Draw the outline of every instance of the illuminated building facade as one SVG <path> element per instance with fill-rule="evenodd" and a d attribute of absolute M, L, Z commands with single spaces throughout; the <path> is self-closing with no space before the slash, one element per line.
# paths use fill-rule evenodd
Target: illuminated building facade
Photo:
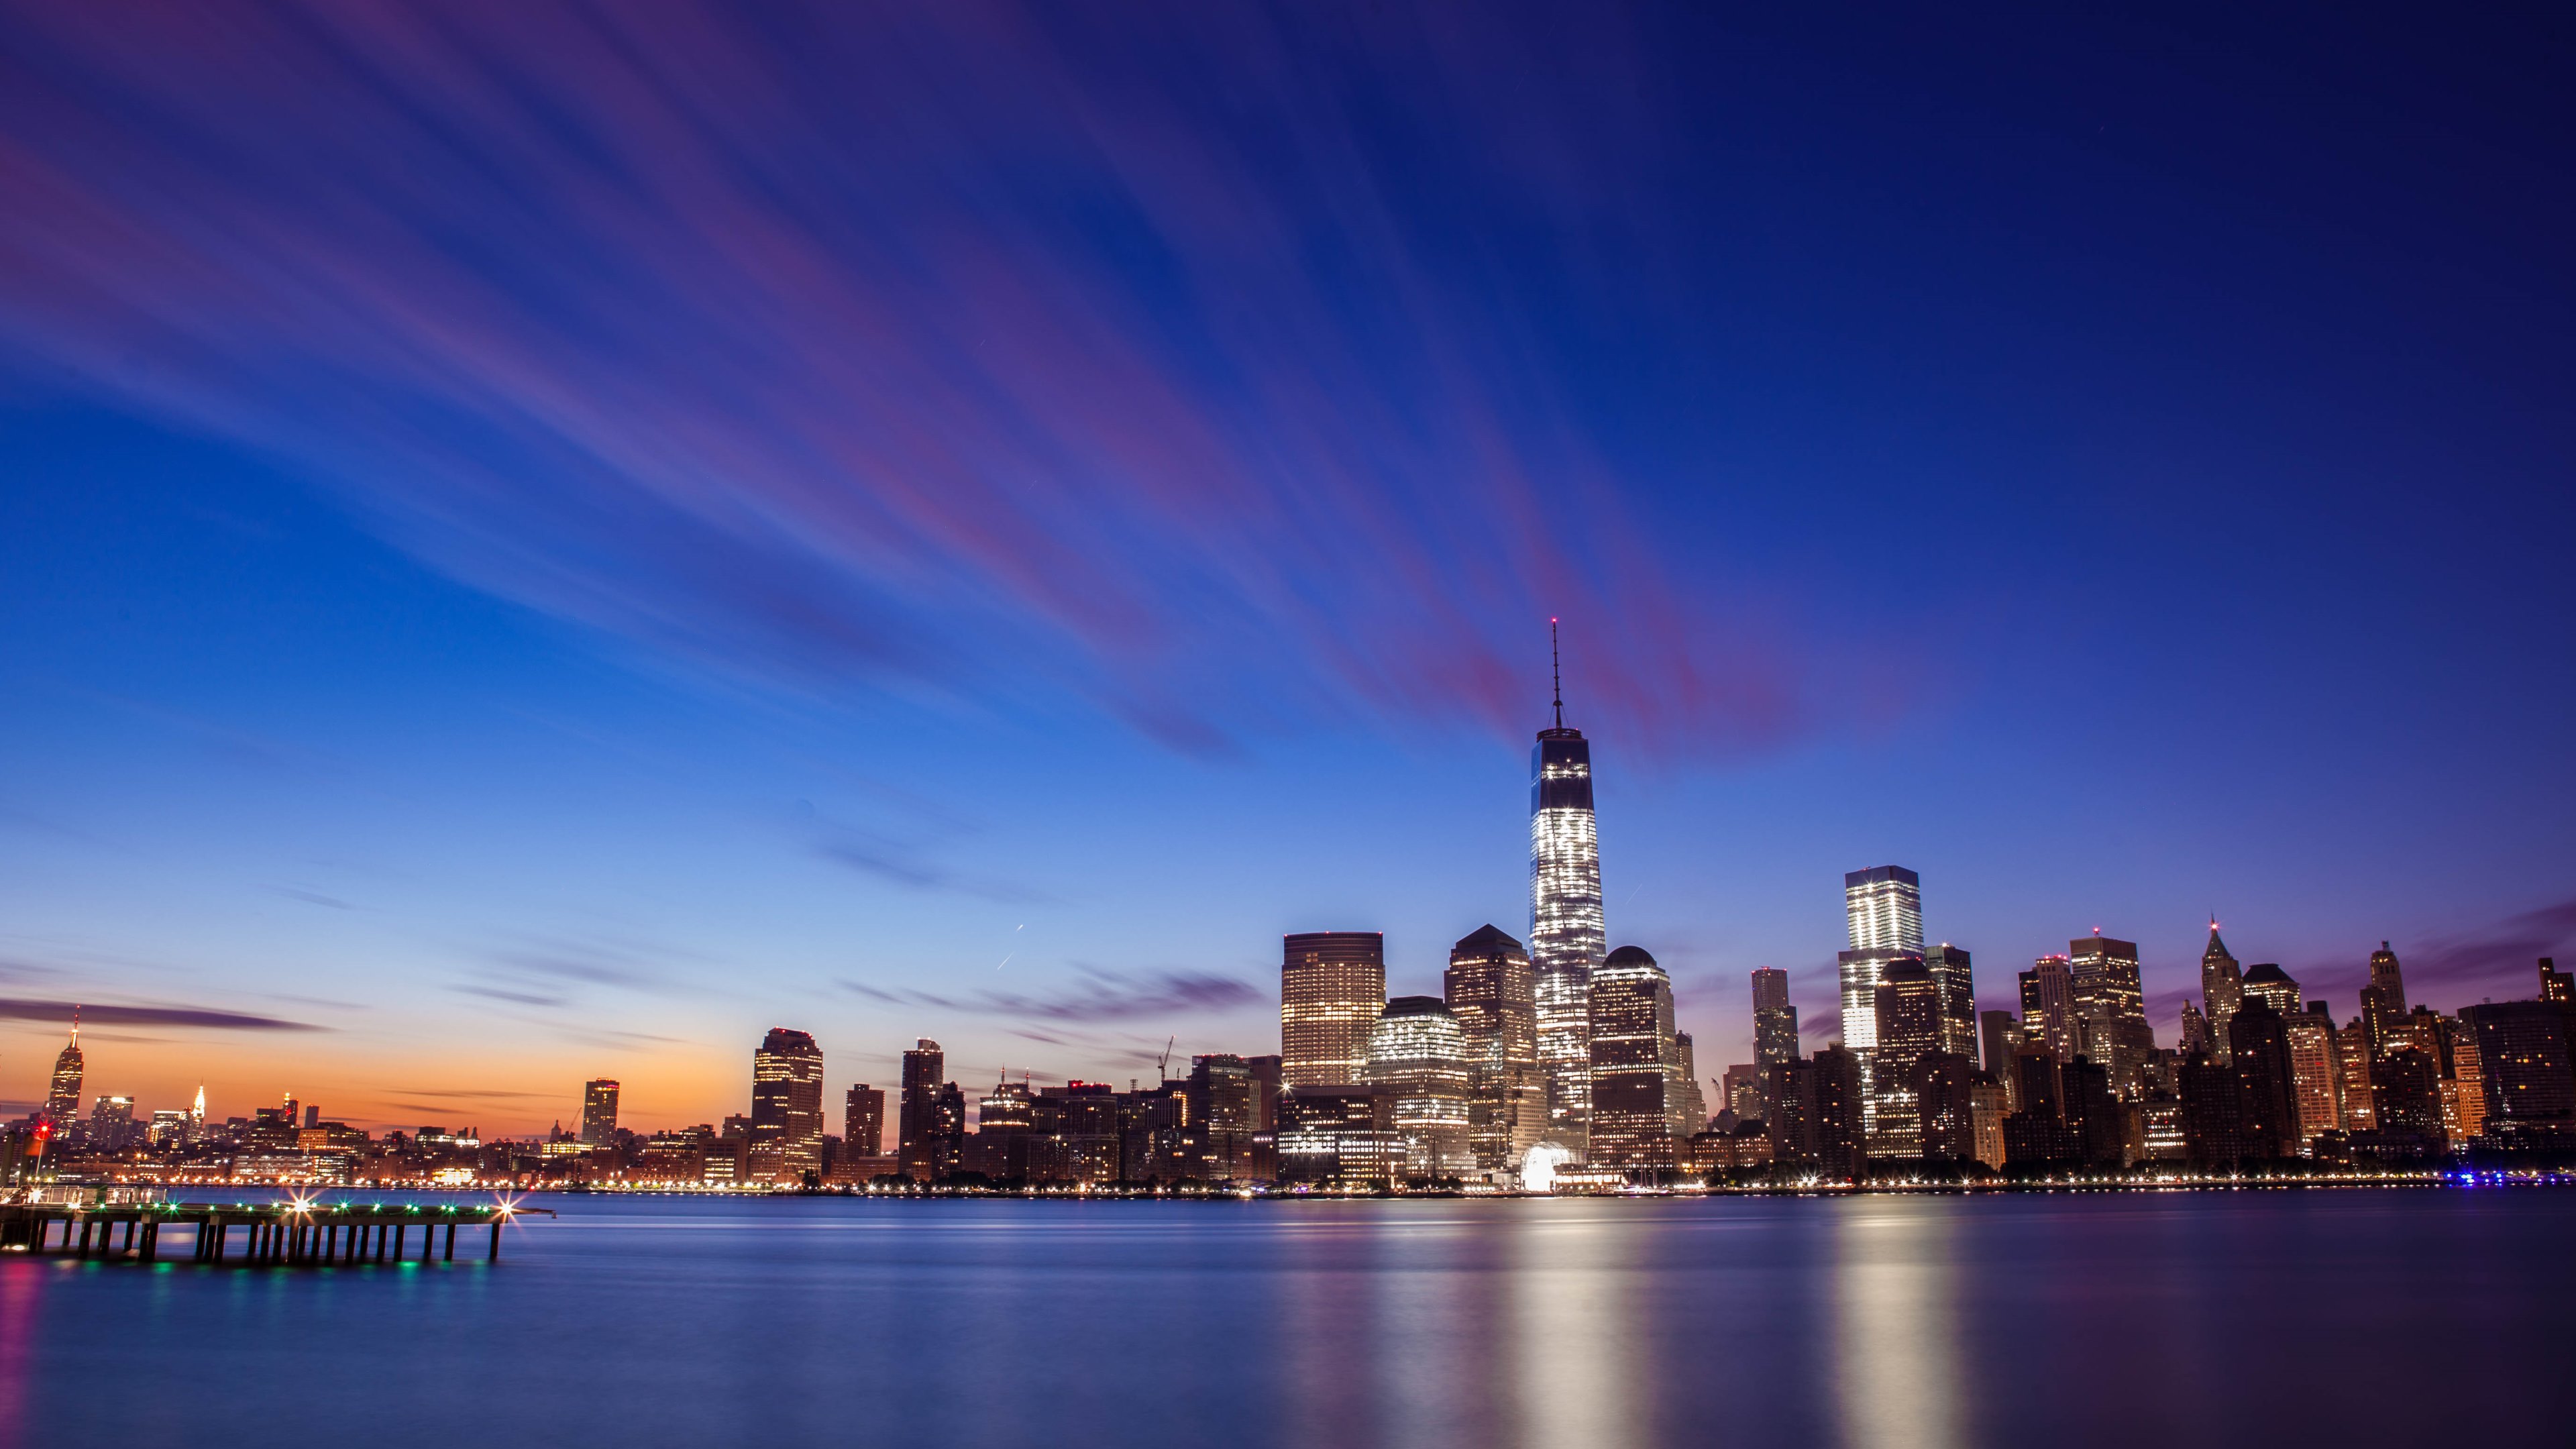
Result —
<path fill-rule="evenodd" d="M 2378 1124 L 2374 1086 L 2373 1051 L 2369 1029 L 2362 1019 L 2356 1018 L 2334 1034 L 2341 1129 L 2347 1132 L 2376 1131 Z"/>
<path fill-rule="evenodd" d="M 1403 1176 L 1430 1179 L 1462 1178 L 1476 1169 L 1476 1159 L 1470 1144 L 1468 1105 L 1470 1069 L 1467 1039 L 1456 1017 L 1439 997 L 1407 996 L 1390 999 L 1369 1034 L 1365 1082 L 1391 1089 L 1394 1095 L 1394 1125 L 1404 1144 Z"/>
<path fill-rule="evenodd" d="M 1922 958 L 1935 983 L 1940 1003 L 1940 1051 L 1975 1058 L 1978 1048 L 1978 1025 L 1971 952 L 1944 942 L 1927 950 Z"/>
<path fill-rule="evenodd" d="M 1926 1156 L 1916 1069 L 1926 1056 L 1941 1054 L 1942 1016 L 1939 990 L 1928 967 L 1920 960 L 1902 959 L 1887 966 L 1880 974 L 1875 1022 L 1876 1060 L 1875 1084 L 1876 1108 L 1871 1124 L 1869 1148 L 1872 1157 L 1917 1158 Z"/>
<path fill-rule="evenodd" d="M 915 1048 L 903 1053 L 901 1093 L 898 1104 L 898 1160 L 903 1174 L 917 1181 L 931 1181 L 946 1174 L 941 1162 L 948 1145 L 943 1139 L 945 1124 L 941 1101 L 944 1073 L 944 1050 L 936 1040 L 918 1039 Z M 959 1126 L 962 1131 L 962 1099 Z"/>
<path fill-rule="evenodd" d="M 2485 1109 L 2483 1123 L 2486 1134 L 2510 1141 L 2518 1139 L 2560 1145 L 2576 1142 L 2576 1049 L 2571 1048 L 2569 1009 L 2552 1000 L 2485 1003 L 2464 1008 L 2461 1014 L 2476 1035 Z"/>
<path fill-rule="evenodd" d="M 1291 1084 L 1282 1090 L 1278 1104 L 1278 1176 L 1283 1183 L 1388 1183 L 1405 1177 L 1406 1146 L 1396 1124 L 1396 1089 L 1367 1083 L 1304 1087 Z"/>
<path fill-rule="evenodd" d="M 1369 1033 L 1385 1000 L 1383 934 L 1374 932 L 1312 932 L 1283 937 L 1282 1000 L 1282 1078 L 1288 1086 L 1324 1085 L 1363 1081 Z"/>
<path fill-rule="evenodd" d="M 1921 960 L 1924 953 L 1919 875 L 1909 868 L 1885 866 L 1846 873 L 1846 903 L 1850 948 L 1837 956 L 1843 1046 L 1858 1061 L 1864 1116 L 1875 1117 L 1876 991 L 1882 971 L 1899 960 Z"/>
<path fill-rule="evenodd" d="M 2079 1040 L 2080 1021 L 2075 1010 L 2072 972 L 2066 955 L 2049 955 L 2038 958 L 2033 969 L 2018 975 L 2025 1039 L 2043 1045 L 2060 1064 L 2073 1059 L 2083 1047 Z"/>
<path fill-rule="evenodd" d="M 1589 999 L 1589 1056 L 1591 1105 L 1590 1164 L 1617 1169 L 1671 1168 L 1677 1159 L 1672 1084 L 1679 1060 L 1669 978 L 1648 952 L 1630 945 L 1611 952 L 1592 977 Z"/>
<path fill-rule="evenodd" d="M 585 1144 L 602 1145 L 614 1140 L 617 1127 L 620 1083 L 609 1079 L 595 1079 L 585 1083 L 579 1140 Z"/>
<path fill-rule="evenodd" d="M 2380 948 L 2370 956 L 2368 983 L 2362 990 L 2362 1019 L 2369 1034 L 2374 1058 L 2390 1050 L 2390 1029 L 2405 1020 L 2409 1014 L 2400 961 L 2384 939 Z"/>
<path fill-rule="evenodd" d="M 2304 1008 L 2298 983 L 2276 963 L 2259 963 L 2246 969 L 2242 979 L 2241 991 L 2245 998 L 2263 1000 L 2285 1018 L 2301 1014 Z"/>
<path fill-rule="evenodd" d="M 843 1154 L 854 1157 L 876 1157 L 883 1154 L 884 1092 L 861 1082 L 849 1088 L 845 1095 Z"/>
<path fill-rule="evenodd" d="M 2242 975 L 2239 963 L 2227 950 L 2220 936 L 2217 923 L 2212 920 L 2201 963 L 2203 994 L 2202 1014 L 2206 1022 L 2212 1056 L 2223 1062 L 2229 1059 L 2231 1050 L 2229 1024 L 2242 999 Z"/>
<path fill-rule="evenodd" d="M 2134 1100 L 2140 1092 L 2140 1073 L 2156 1046 L 2146 1012 L 2136 943 L 2098 935 L 2069 941 L 2068 968 L 2075 1015 L 2084 1023 L 2085 1052 L 2108 1071 L 2114 1093 L 2123 1100 Z"/>
<path fill-rule="evenodd" d="M 58 1055 L 52 1070 L 48 1093 L 43 1111 L 45 1119 L 58 1125 L 68 1125 L 77 1120 L 80 1095 L 84 1074 L 84 1058 L 78 1044 L 78 1023 L 75 1017 L 67 1044 Z"/>
<path fill-rule="evenodd" d="M 1534 969 L 1523 944 L 1488 923 L 1454 944 L 1444 979 L 1444 998 L 1464 1037 L 1469 1064 L 1469 1134 L 1475 1169 L 1481 1173 L 1515 1172 L 1524 1154 L 1540 1140 L 1547 1125 L 1545 1080 L 1539 1067 Z"/>
<path fill-rule="evenodd" d="M 1586 1037 L 1591 972 L 1605 959 L 1606 935 L 1589 744 L 1580 731 L 1563 726 L 1561 690 L 1554 727 L 1539 732 L 1533 752 L 1531 794 L 1531 940 L 1539 1059 L 1546 1075 L 1549 1139 L 1580 1155 L 1585 1149 L 1589 1116 L 1589 1052 Z"/>
<path fill-rule="evenodd" d="M 1754 1065 L 1760 1067 L 1800 1057 L 1798 1024 L 1791 1000 L 1786 970 L 1765 966 L 1751 971 L 1754 1029 Z"/>
<path fill-rule="evenodd" d="M 1707 1129 L 1709 1116 L 1705 1097 L 1696 1078 L 1695 1044 L 1690 1033 L 1676 1031 L 1674 1038 L 1677 1061 L 1672 1070 L 1668 1099 L 1671 1103 L 1675 1135 L 1685 1139 Z"/>
<path fill-rule="evenodd" d="M 2311 1147 L 2320 1134 L 2343 1129 L 2339 1066 L 2336 1055 L 2334 1026 L 2321 1002 L 2284 1018 L 2284 1031 L 2288 1041 L 2296 1099 L 2301 1148 Z"/>
<path fill-rule="evenodd" d="M 793 1182 L 820 1171 L 825 1120 L 823 1106 L 823 1055 L 810 1033 L 773 1027 L 755 1053 L 750 1121 L 747 1139 L 751 1175 L 755 1180 Z"/>

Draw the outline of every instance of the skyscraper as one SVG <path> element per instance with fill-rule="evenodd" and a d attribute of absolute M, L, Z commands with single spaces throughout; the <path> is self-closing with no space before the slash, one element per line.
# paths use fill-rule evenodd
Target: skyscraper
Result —
<path fill-rule="evenodd" d="M 43 1114 L 45 1119 L 59 1126 L 68 1126 L 76 1120 L 84 1072 L 84 1057 L 78 1045 L 78 1017 L 76 1008 L 68 1042 L 56 1058 Z"/>
<path fill-rule="evenodd" d="M 1675 1135 L 1684 1140 L 1708 1128 L 1709 1123 L 1705 1097 L 1696 1078 L 1695 1045 L 1691 1034 L 1677 1030 L 1674 1035 L 1676 1060 L 1671 1070 L 1668 1098 Z"/>
<path fill-rule="evenodd" d="M 1839 1000 L 1844 1046 L 1854 1057 L 1860 1078 L 1860 1094 L 1865 1121 L 1875 1113 L 1873 1065 L 1876 1042 L 1876 993 L 1881 971 L 1896 961 L 1924 957 L 1919 876 L 1911 869 L 1891 865 L 1846 873 L 1846 903 L 1850 948 L 1838 954 Z"/>
<path fill-rule="evenodd" d="M 1477 1166 L 1470 1142 L 1468 1042 L 1457 1018 L 1439 997 L 1407 996 L 1390 999 L 1369 1034 L 1363 1081 L 1395 1091 L 1395 1126 L 1404 1143 L 1404 1173 L 1409 1177 L 1438 1179 L 1462 1177 Z"/>
<path fill-rule="evenodd" d="M 2025 1039 L 2043 1044 L 2060 1064 L 2079 1054 L 2078 1029 L 2069 959 L 2061 954 L 2038 957 L 2033 969 L 2018 975 Z"/>
<path fill-rule="evenodd" d="M 2294 1063 L 2283 1017 L 2261 996 L 2242 1001 L 2230 1021 L 2231 1063 L 2239 1085 L 2239 1129 L 2247 1156 L 2282 1159 L 2302 1155 Z"/>
<path fill-rule="evenodd" d="M 845 1127 L 842 1151 L 845 1156 L 874 1158 L 883 1154 L 884 1092 L 861 1082 L 850 1087 L 845 1095 Z"/>
<path fill-rule="evenodd" d="M 2391 1029 L 2410 1015 L 2399 960 L 2384 939 L 2381 946 L 2370 958 L 2368 984 L 2362 989 L 2362 1017 L 2369 1034 L 2375 1057 L 2391 1050 Z"/>
<path fill-rule="evenodd" d="M 1282 1012 L 1282 1074 L 1291 1086 L 1351 1083 L 1363 1080 L 1369 1031 L 1385 1002 L 1385 969 L 1381 932 L 1315 932 L 1286 935 L 1283 939 Z"/>
<path fill-rule="evenodd" d="M 1465 1038 L 1470 1070 L 1469 1096 L 1470 1142 L 1478 1172 L 1512 1171 L 1546 1128 L 1545 1085 L 1538 1063 L 1533 968 L 1521 943 L 1488 923 L 1455 944 L 1444 979 L 1444 997 Z"/>
<path fill-rule="evenodd" d="M 820 1169 L 823 1132 L 823 1055 L 810 1033 L 773 1027 L 755 1053 L 748 1146 L 751 1173 L 755 1180 L 793 1182 Z"/>
<path fill-rule="evenodd" d="M 1649 953 L 1632 945 L 1612 951 L 1592 977 L 1589 1002 L 1590 1161 L 1602 1166 L 1638 1169 L 1667 1168 L 1675 1164 L 1671 1086 L 1678 1058 L 1670 980 Z"/>
<path fill-rule="evenodd" d="M 1842 1047 L 1830 1046 L 1813 1054 L 1812 1121 L 1813 1158 L 1821 1175 L 1831 1180 L 1858 1180 L 1867 1170 L 1864 1088 L 1857 1054 Z"/>
<path fill-rule="evenodd" d="M 2212 919 L 2202 961 L 2203 1011 L 2210 1037 L 2212 1054 L 2221 1062 L 2229 1061 L 2231 1053 L 2230 1021 L 2242 1000 L 2242 979 L 2239 963 L 2226 949 L 2220 937 L 2217 923 Z"/>
<path fill-rule="evenodd" d="M 2023 1030 L 2014 1012 L 2003 1010 L 1989 1010 L 1981 1013 L 1979 1018 L 1983 1069 L 2007 1087 L 2008 1101 L 2011 1101 L 2012 1053 L 2023 1042 Z M 2007 1110 L 2019 1110 L 2016 1104 Z"/>
<path fill-rule="evenodd" d="M 903 1053 L 902 1078 L 898 1108 L 898 1154 L 901 1171 L 916 1181 L 932 1181 L 939 1173 L 940 1091 L 944 1076 L 944 1051 L 936 1040 L 918 1038 L 916 1047 Z"/>
<path fill-rule="evenodd" d="M 1927 965 L 1917 960 L 1900 960 L 1883 969 L 1877 991 L 1875 1038 L 1877 1043 L 1876 1106 L 1869 1142 L 1871 1156 L 1916 1159 L 1924 1155 L 1916 1068 L 1925 1056 L 1940 1054 L 1942 1018 L 1939 990 Z"/>
<path fill-rule="evenodd" d="M 1754 1030 L 1754 1065 L 1759 1067 L 1800 1057 L 1798 1023 L 1790 998 L 1787 972 L 1777 967 L 1761 967 L 1751 971 Z"/>
<path fill-rule="evenodd" d="M 594 1079 L 585 1084 L 579 1139 L 586 1144 L 602 1145 L 612 1141 L 617 1127 L 620 1083 L 609 1079 Z"/>
<path fill-rule="evenodd" d="M 2140 1093 L 2140 1072 L 2155 1049 L 2153 1030 L 2145 1013 L 2137 946 L 2132 942 L 2097 935 L 2070 941 L 2069 962 L 2075 1011 L 2086 1024 L 2086 1050 L 2108 1073 L 2113 1093 L 2122 1100 L 2134 1100 Z"/>
<path fill-rule="evenodd" d="M 1539 1058 L 1548 1080 L 1549 1138 L 1579 1155 L 1585 1150 L 1590 1108 L 1590 1060 L 1586 1036 L 1591 972 L 1605 960 L 1606 936 L 1589 745 L 1580 731 L 1564 726 L 1561 674 L 1551 669 L 1555 681 L 1554 726 L 1539 732 L 1531 761 L 1531 942 Z M 1554 624 L 1551 620 L 1552 666 L 1554 659 Z"/>
<path fill-rule="evenodd" d="M 1923 959 L 1936 985 L 1941 1014 L 1940 1051 L 1974 1059 L 1978 1049 L 1978 1026 L 1971 953 L 1945 942 L 1925 951 Z"/>
<path fill-rule="evenodd" d="M 2322 1133 L 2343 1128 L 2333 1024 L 2321 1001 L 2285 1018 L 2284 1029 L 2290 1051 L 2299 1122 L 2299 1141 L 2304 1149 Z"/>

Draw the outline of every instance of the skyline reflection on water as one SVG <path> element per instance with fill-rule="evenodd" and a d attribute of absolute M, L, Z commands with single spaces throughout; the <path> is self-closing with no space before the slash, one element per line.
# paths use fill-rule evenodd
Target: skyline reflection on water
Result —
<path fill-rule="evenodd" d="M 1867 1449 L 2009 1444 L 2560 1442 L 2573 1194 L 2403 1190 L 1808 1199 L 1129 1203 L 573 1197 L 553 1200 L 564 1216 L 515 1229 L 503 1263 L 281 1272 L 0 1260 L 0 1442 L 219 1445 L 317 1435 L 394 1446 L 497 1438 L 543 1444 L 1396 1445 L 1627 1449 L 1673 1444 L 1837 1443 Z"/>

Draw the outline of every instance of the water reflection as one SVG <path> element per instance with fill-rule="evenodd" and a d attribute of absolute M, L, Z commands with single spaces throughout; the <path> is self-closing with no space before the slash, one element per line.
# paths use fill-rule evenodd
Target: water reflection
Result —
<path fill-rule="evenodd" d="M 1646 1443 L 1646 1354 L 1633 1297 L 1639 1287 L 1625 1251 L 1640 1239 L 1633 1223 L 1613 1222 L 1599 1205 L 1570 1205 L 1516 1214 L 1505 1222 L 1513 1252 L 1508 1274 L 1513 1307 L 1513 1370 L 1504 1391 L 1517 1409 L 1515 1443 L 1525 1449 L 1625 1449 Z"/>
<path fill-rule="evenodd" d="M 1841 1204 L 1832 1281 L 1836 1313 L 1837 1398 L 1844 1442 L 1858 1449 L 1945 1449 L 1965 1442 L 1952 1203 L 1901 1199 L 1875 1203 L 1859 1199 Z"/>

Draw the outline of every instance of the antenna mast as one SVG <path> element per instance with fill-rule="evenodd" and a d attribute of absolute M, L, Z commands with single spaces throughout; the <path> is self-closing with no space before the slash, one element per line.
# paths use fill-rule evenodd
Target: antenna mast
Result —
<path fill-rule="evenodd" d="M 1558 620 L 1551 616 L 1551 664 L 1554 717 L 1554 725 L 1558 730 L 1563 728 L 1562 708 L 1561 669 L 1558 641 Z"/>

